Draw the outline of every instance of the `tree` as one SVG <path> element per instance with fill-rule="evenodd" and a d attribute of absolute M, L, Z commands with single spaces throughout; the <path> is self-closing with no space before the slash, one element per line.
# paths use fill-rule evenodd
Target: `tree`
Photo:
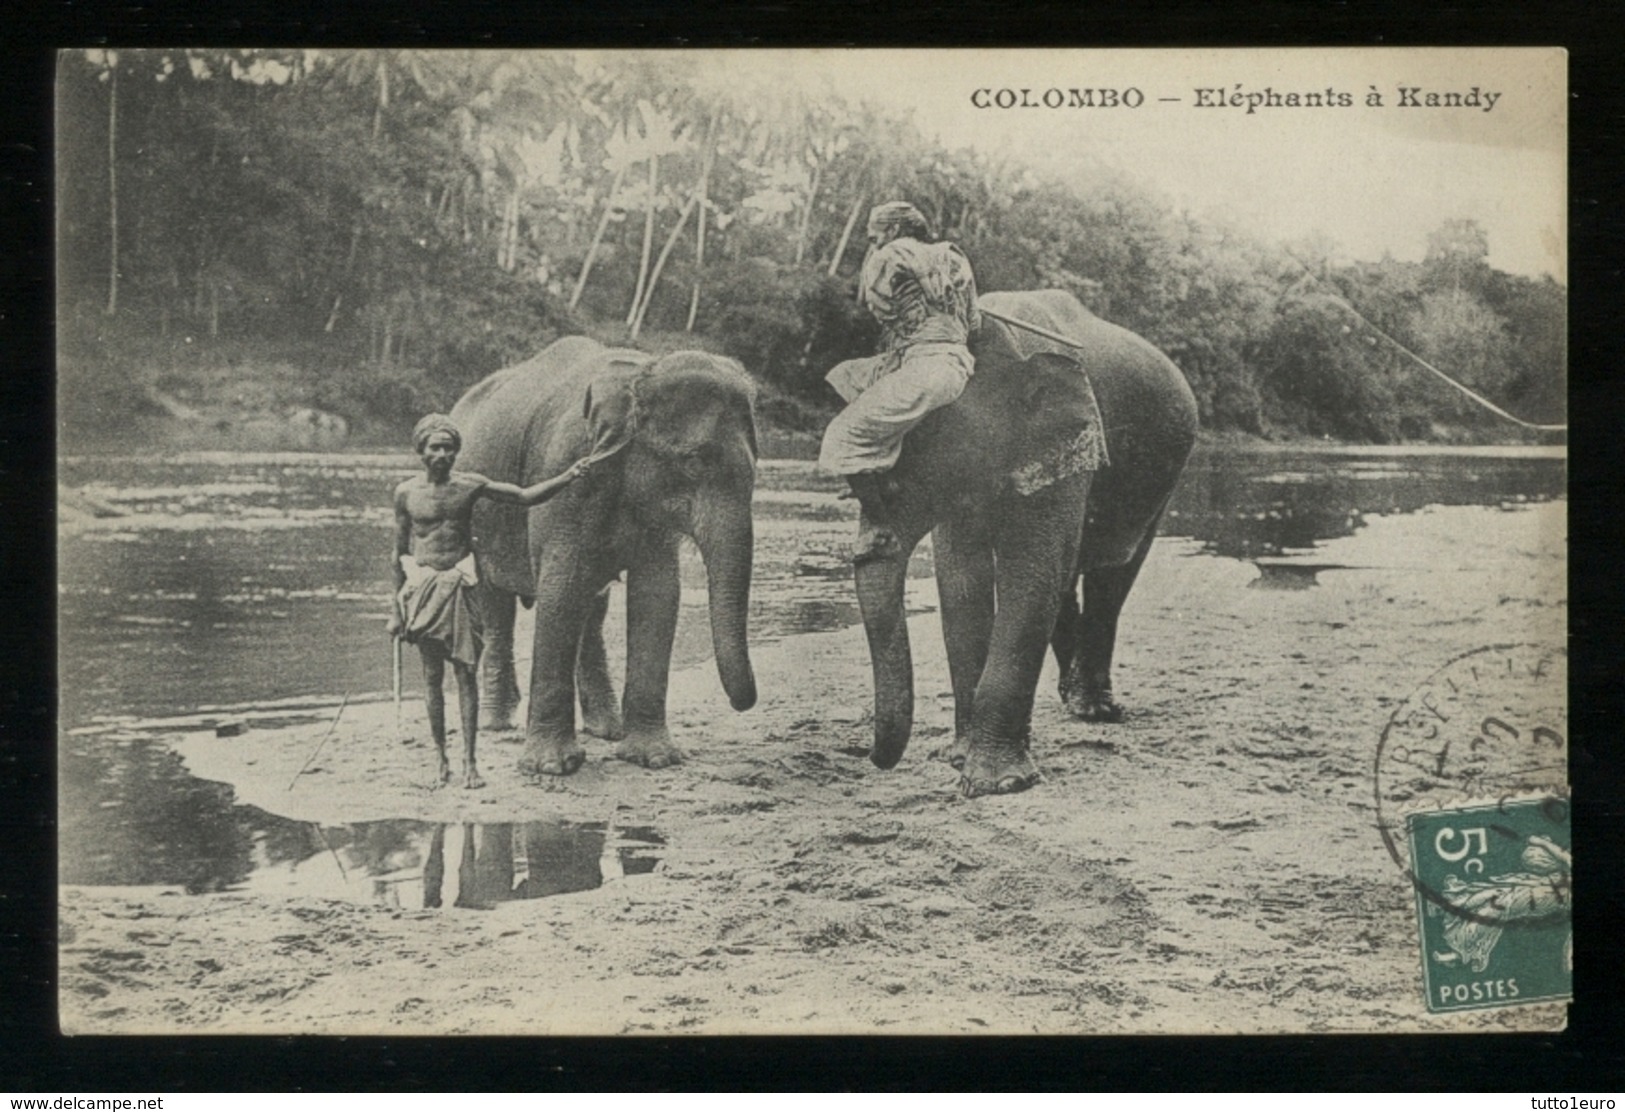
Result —
<path fill-rule="evenodd" d="M 866 102 L 847 111 L 848 118 L 856 121 L 847 128 L 845 146 L 832 163 L 829 174 L 832 218 L 841 220 L 841 229 L 830 255 L 825 273 L 835 278 L 846 257 L 859 221 L 874 203 L 907 193 L 904 183 L 924 151 L 923 140 L 913 125 Z"/>
<path fill-rule="evenodd" d="M 571 310 L 577 307 L 590 274 L 606 229 L 618 205 L 617 199 L 628 168 L 633 164 L 633 150 L 622 129 L 612 134 L 607 147 L 606 160 L 612 169 L 611 183 L 605 193 L 601 216 L 582 262 L 569 303 Z"/>
<path fill-rule="evenodd" d="M 1283 302 L 1259 353 L 1272 425 L 1310 435 L 1382 443 L 1396 440 L 1402 435 L 1395 407 L 1395 356 L 1374 336 L 1358 330 L 1336 295 L 1307 292 Z"/>
<path fill-rule="evenodd" d="M 638 317 L 649 275 L 656 211 L 659 198 L 659 166 L 661 157 L 681 149 L 679 122 L 648 100 L 638 104 L 642 124 L 639 146 L 642 157 L 648 164 L 643 238 L 636 284 L 626 321 L 629 328 L 633 327 Z"/>
<path fill-rule="evenodd" d="M 176 363 L 106 339 L 119 332 L 289 350 L 274 362 L 317 368 L 324 398 L 393 419 L 454 397 L 456 388 L 570 330 L 665 344 L 651 332 L 684 327 L 695 344 L 739 354 L 791 417 L 814 423 L 828 395 L 820 380 L 831 362 L 871 347 L 874 327 L 851 298 L 862 216 L 879 200 L 909 199 L 971 255 L 983 290 L 1057 287 L 1164 348 L 1187 372 L 1208 427 L 1374 439 L 1430 435 L 1436 419 L 1468 417 L 1344 306 L 1519 415 L 1551 422 L 1563 413 L 1566 293 L 1558 283 L 1503 274 L 1489 265 L 1485 230 L 1470 218 L 1446 221 L 1429 236 L 1424 262 L 1339 262 L 1333 243 L 1271 244 L 1184 211 L 1138 182 L 1083 158 L 1064 181 L 925 137 L 907 114 L 792 83 L 770 66 L 724 63 L 700 72 L 697 59 L 665 54 L 184 49 L 67 52 L 59 60 L 58 253 L 65 349 L 127 360 L 135 376 Z"/>
<path fill-rule="evenodd" d="M 1488 234 L 1476 220 L 1458 218 L 1444 221 L 1439 228 L 1428 234 L 1424 266 L 1432 274 L 1441 277 L 1454 290 L 1462 289 L 1464 279 L 1476 278 L 1482 270 L 1487 269 Z"/>
<path fill-rule="evenodd" d="M 118 304 L 118 274 L 119 270 L 118 247 L 117 132 L 118 57 L 118 51 L 94 51 L 92 55 L 99 55 L 106 68 L 105 73 L 108 89 L 107 159 L 109 247 L 108 293 L 105 313 L 109 316 L 116 316 Z"/>
<path fill-rule="evenodd" d="M 1509 346 L 1503 322 L 1470 294 L 1455 288 L 1425 294 L 1409 328 L 1419 355 L 1462 384 L 1494 401 L 1504 398 L 1511 372 Z M 1459 417 L 1477 422 L 1489 416 L 1467 398 L 1441 387 L 1433 392 L 1439 399 L 1437 405 Z"/>
<path fill-rule="evenodd" d="M 674 225 L 649 277 L 647 288 L 644 292 L 641 303 L 636 307 L 629 334 L 631 341 L 637 341 L 658 281 L 666 263 L 687 222 L 690 213 L 694 211 L 700 199 L 700 194 L 698 189 L 681 210 L 677 221 Z"/>
<path fill-rule="evenodd" d="M 450 81 L 455 79 L 458 56 L 406 49 L 368 49 L 335 51 L 328 64 L 342 82 L 357 89 L 371 88 L 374 94 L 371 139 L 375 144 L 380 141 L 385 120 L 393 96 L 398 100 L 411 86 L 433 98 L 448 92 Z"/>
<path fill-rule="evenodd" d="M 711 206 L 710 193 L 711 174 L 715 159 L 718 127 L 723 109 L 713 108 L 708 116 L 704 143 L 700 181 L 697 193 L 698 209 L 694 275 L 685 331 L 692 332 L 697 318 L 705 260 L 707 218 L 708 210 Z"/>
<path fill-rule="evenodd" d="M 623 208 L 616 200 L 629 169 L 638 162 L 649 161 L 645 192 L 644 247 L 635 281 L 634 295 L 624 318 L 629 328 L 642 301 L 652 247 L 654 214 L 658 201 L 659 157 L 681 149 L 680 134 L 690 122 L 681 113 L 693 67 L 691 61 L 672 55 L 586 55 L 578 59 L 578 75 L 572 86 L 605 131 L 603 166 L 613 172 L 600 221 L 582 262 L 571 300 L 572 309 L 578 304 L 613 214 Z"/>

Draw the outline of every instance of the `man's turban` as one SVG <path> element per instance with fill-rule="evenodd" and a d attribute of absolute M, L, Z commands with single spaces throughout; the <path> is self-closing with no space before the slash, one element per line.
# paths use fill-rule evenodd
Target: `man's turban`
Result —
<path fill-rule="evenodd" d="M 895 201 L 876 205 L 871 211 L 868 221 L 869 233 L 895 231 L 899 234 L 913 238 L 929 239 L 933 235 L 929 223 L 921 211 L 909 202 Z"/>
<path fill-rule="evenodd" d="M 412 440 L 415 452 L 421 455 L 429 439 L 437 433 L 447 433 L 452 439 L 455 447 L 460 449 L 462 441 L 460 432 L 447 415 L 440 413 L 431 413 L 422 418 L 413 429 Z"/>

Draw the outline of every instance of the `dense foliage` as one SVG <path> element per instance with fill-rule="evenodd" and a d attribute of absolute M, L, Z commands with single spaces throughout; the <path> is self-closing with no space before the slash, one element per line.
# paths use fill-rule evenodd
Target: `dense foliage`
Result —
<path fill-rule="evenodd" d="M 1515 431 L 1420 370 L 1400 344 L 1517 414 L 1533 420 L 1562 420 L 1566 294 L 1559 284 L 1494 271 L 1483 230 L 1471 220 L 1450 221 L 1429 239 L 1425 262 L 1333 263 L 1327 243 L 1275 244 L 1191 218 L 1131 181 L 1059 182 L 929 141 L 896 112 L 703 73 L 692 56 L 486 52 L 173 50 L 64 53 L 59 69 L 59 264 L 64 418 L 106 416 L 173 382 L 237 368 L 269 397 L 330 408 L 357 423 L 393 427 L 566 332 L 651 348 L 702 347 L 734 354 L 766 385 L 766 410 L 779 423 L 815 425 L 835 401 L 821 377 L 836 360 L 871 350 L 876 333 L 852 299 L 867 206 L 892 196 L 912 199 L 972 256 L 983 289 L 1059 287 L 1164 348 L 1190 376 L 1207 428 L 1379 441 Z"/>

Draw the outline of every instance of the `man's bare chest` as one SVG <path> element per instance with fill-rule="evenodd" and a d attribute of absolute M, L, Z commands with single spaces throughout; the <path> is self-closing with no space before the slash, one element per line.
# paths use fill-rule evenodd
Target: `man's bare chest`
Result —
<path fill-rule="evenodd" d="M 423 487 L 407 492 L 406 508 L 415 526 L 421 529 L 431 528 L 447 523 L 461 523 L 467 518 L 474 492 L 460 484 L 450 483 L 444 485 Z"/>

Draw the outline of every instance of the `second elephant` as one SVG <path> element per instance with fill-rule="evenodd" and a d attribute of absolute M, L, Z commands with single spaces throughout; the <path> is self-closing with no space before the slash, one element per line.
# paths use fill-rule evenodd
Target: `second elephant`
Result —
<path fill-rule="evenodd" d="M 1027 749 L 1034 694 L 1047 649 L 1053 644 L 1066 705 L 1080 718 L 1113 719 L 1122 713 L 1112 697 L 1111 671 L 1118 619 L 1197 434 L 1197 406 L 1182 372 L 1144 339 L 1092 315 L 1070 294 L 1054 290 L 987 294 L 978 304 L 1076 341 L 1063 346 L 989 319 L 970 341 L 977 368 L 962 396 L 910 431 L 893 471 L 896 495 L 887 502 L 901 552 L 857 566 L 856 583 L 873 662 L 875 689 L 874 763 L 888 769 L 899 761 L 912 731 L 913 677 L 903 599 L 908 556 L 921 537 L 933 530 L 941 615 L 955 702 L 956 744 L 951 758 L 962 767 L 962 788 L 969 795 L 1023 790 L 1038 778 Z M 1091 459 L 1103 442 L 1109 462 Z"/>

